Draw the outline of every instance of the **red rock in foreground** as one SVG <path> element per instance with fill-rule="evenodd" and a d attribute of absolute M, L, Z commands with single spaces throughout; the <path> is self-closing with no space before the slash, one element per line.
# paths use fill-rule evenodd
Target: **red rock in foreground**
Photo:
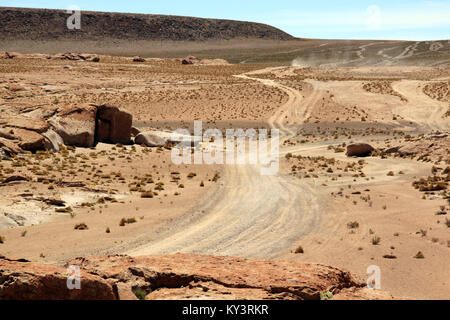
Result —
<path fill-rule="evenodd" d="M 320 293 L 332 291 L 337 299 L 392 299 L 391 295 L 381 292 L 364 289 L 364 283 L 354 278 L 349 272 L 322 265 L 263 260 L 250 260 L 238 258 L 178 254 L 176 255 L 140 257 L 133 258 L 126 256 L 106 256 L 87 258 L 78 258 L 67 263 L 66 267 L 75 265 L 81 268 L 81 290 L 69 290 L 66 285 L 68 276 L 66 268 L 29 262 L 22 260 L 11 260 L 0 257 L 0 299 L 119 299 L 123 300 L 136 299 L 134 292 L 138 290 L 144 293 L 149 300 L 160 299 L 212 299 L 223 300 L 244 299 L 305 300 L 320 299 Z"/>

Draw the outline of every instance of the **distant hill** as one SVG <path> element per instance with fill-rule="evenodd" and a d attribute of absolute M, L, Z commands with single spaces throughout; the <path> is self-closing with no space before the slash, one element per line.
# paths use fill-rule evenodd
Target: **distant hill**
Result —
<path fill-rule="evenodd" d="M 278 29 L 268 25 L 257 23 L 238 21 L 175 16 L 94 12 L 82 11 L 81 22 L 81 30 L 69 30 L 66 26 L 67 19 L 70 15 L 64 10 L 32 9 L 0 7 L 0 40 L 34 40 L 41 41 L 64 40 L 83 40 L 96 41 L 110 39 L 125 40 L 190 41 L 248 39 L 289 40 L 296 38 Z"/>

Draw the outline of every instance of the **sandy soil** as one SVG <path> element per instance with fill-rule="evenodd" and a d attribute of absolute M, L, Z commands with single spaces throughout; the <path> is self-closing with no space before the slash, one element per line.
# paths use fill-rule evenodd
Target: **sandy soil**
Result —
<path fill-rule="evenodd" d="M 394 67 L 328 68 L 271 67 L 266 69 L 247 66 L 181 66 L 175 61 L 150 60 L 143 64 L 131 63 L 127 58 L 102 58 L 102 63 L 49 61 L 40 59 L 4 61 L 0 81 L 2 113 L 27 107 L 36 108 L 48 104 L 86 101 L 115 103 L 132 113 L 140 127 L 169 128 L 187 126 L 195 119 L 203 119 L 210 126 L 269 126 L 280 129 L 282 136 L 281 171 L 275 176 L 262 176 L 258 166 L 244 165 L 178 167 L 171 164 L 169 150 L 151 151 L 102 145 L 95 150 L 76 149 L 67 156 L 55 154 L 41 160 L 31 155 L 28 163 L 16 167 L 7 161 L 1 161 L 3 177 L 15 172 L 32 176 L 37 181 L 1 186 L 1 207 L 5 212 L 22 211 L 20 205 L 31 206 L 36 202 L 22 195 L 31 193 L 35 197 L 59 197 L 73 202 L 74 217 L 69 213 L 47 219 L 41 224 L 0 230 L 6 241 L 0 245 L 0 255 L 22 257 L 38 261 L 61 262 L 77 256 L 104 253 L 123 253 L 138 255 L 182 252 L 316 262 L 339 266 L 365 277 L 368 265 L 379 265 L 382 271 L 382 289 L 398 296 L 431 299 L 447 299 L 450 275 L 448 270 L 450 243 L 447 215 L 436 215 L 439 211 L 448 212 L 448 191 L 427 193 L 416 190 L 411 184 L 421 177 L 430 177 L 434 166 L 444 169 L 449 165 L 449 152 L 431 153 L 420 160 L 416 157 L 372 156 L 361 161 L 344 156 L 345 146 L 352 142 L 368 142 L 379 148 L 403 145 L 412 140 L 425 140 L 448 149 L 448 141 L 428 137 L 434 131 L 449 132 L 448 101 L 433 98 L 426 86 L 449 75 L 448 70 L 441 68 Z M 44 180 L 37 182 L 42 167 L 58 179 L 86 182 L 88 189 L 58 187 L 52 191 Z M 154 199 L 141 199 L 140 192 L 129 190 L 150 173 L 155 183 L 146 181 L 142 187 L 155 190 L 157 180 L 164 181 L 164 189 Z M 98 203 L 93 207 L 82 208 L 82 202 L 94 202 L 104 195 L 117 198 L 117 202 Z M 53 165 L 56 156 L 67 162 L 67 169 L 53 170 L 43 164 Z M 365 88 L 365 84 L 387 81 L 378 91 Z M 136 217 L 137 222 L 120 227 L 120 219 Z M 90 230 L 74 231 L 74 225 L 85 222 Z M 22 86 L 23 90 L 11 92 L 7 87 L 11 84 Z M 99 153 L 96 159 L 83 159 L 82 154 Z M 186 184 L 180 195 L 175 195 L 181 183 Z M 209 181 L 217 172 L 221 176 L 217 182 Z M 189 172 L 197 172 L 195 179 L 186 178 Z M 77 172 L 84 160 L 85 172 Z M 300 245 L 305 253 L 293 253 Z M 425 259 L 414 258 L 421 251 Z M 70 163 L 71 154 L 78 161 Z"/>

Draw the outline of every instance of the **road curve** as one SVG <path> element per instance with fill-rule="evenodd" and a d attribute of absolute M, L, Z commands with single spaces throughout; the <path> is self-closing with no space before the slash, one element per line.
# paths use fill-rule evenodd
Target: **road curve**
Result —
<path fill-rule="evenodd" d="M 190 253 L 239 256 L 249 258 L 275 258 L 291 250 L 300 237 L 314 231 L 320 225 L 321 215 L 318 196 L 313 185 L 285 175 L 262 176 L 258 165 L 229 165 L 225 167 L 222 185 L 214 195 L 173 223 L 164 227 L 152 240 L 125 253 L 133 256 L 159 254 Z M 301 93 L 291 88 L 282 85 L 273 80 L 256 78 L 252 78 L 252 72 L 237 77 L 261 82 L 266 85 L 278 88 L 288 94 L 288 100 L 269 121 L 272 127 L 280 129 L 282 140 L 291 137 L 294 133 L 282 123 L 285 116 L 293 113 L 299 118 L 308 114 L 303 108 Z M 270 68 L 259 71 L 266 73 L 281 68 Z"/>

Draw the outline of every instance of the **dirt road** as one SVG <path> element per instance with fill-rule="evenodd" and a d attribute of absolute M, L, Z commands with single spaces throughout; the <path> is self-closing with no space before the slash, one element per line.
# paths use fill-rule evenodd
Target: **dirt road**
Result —
<path fill-rule="evenodd" d="M 228 165 L 225 170 L 223 184 L 215 195 L 169 226 L 165 226 L 152 240 L 125 253 L 132 255 L 169 254 L 180 252 L 265 258 L 276 258 L 293 249 L 297 241 L 303 236 L 319 230 L 324 215 L 320 209 L 321 195 L 314 182 L 295 179 L 286 175 L 262 176 L 258 166 L 246 165 Z M 313 88 L 308 95 L 270 79 L 254 77 L 261 73 L 272 73 L 280 75 L 292 72 L 292 68 L 278 67 L 254 71 L 236 77 L 260 82 L 268 86 L 277 88 L 288 94 L 288 100 L 269 120 L 271 127 L 280 129 L 282 141 L 295 136 L 295 126 L 287 126 L 284 122 L 285 118 L 301 123 L 310 116 L 311 111 L 321 100 L 328 88 L 325 83 L 309 81 Z M 398 82 L 394 88 L 406 96 L 420 97 L 419 102 L 409 103 L 397 111 L 408 119 L 436 128 L 441 128 L 440 114 L 442 110 L 439 104 L 429 99 L 410 88 L 410 82 Z M 397 178 L 405 182 L 412 175 L 425 172 L 424 168 L 414 163 L 406 163 L 401 160 L 382 160 L 374 158 L 367 161 L 372 176 L 376 177 L 377 183 L 386 182 L 386 166 L 395 169 L 407 168 L 410 175 Z M 313 147 L 309 146 L 288 147 L 280 149 L 280 157 L 288 152 L 336 157 L 334 153 L 327 151 L 327 143 Z M 335 186 L 345 185 L 353 181 L 342 179 Z M 337 158 L 344 161 L 349 161 L 344 155 Z M 426 109 L 426 115 L 421 111 Z"/>
<path fill-rule="evenodd" d="M 251 165 L 232 165 L 226 167 L 224 184 L 213 199 L 208 200 L 158 234 L 158 239 L 126 253 L 132 255 L 143 255 L 180 252 L 265 258 L 274 258 L 292 249 L 292 245 L 302 236 L 311 232 L 320 226 L 321 212 L 319 208 L 319 200 L 313 184 L 308 184 L 280 174 L 269 176 L 261 175 L 259 166 Z M 270 68 L 237 77 L 263 82 L 266 85 L 278 88 L 286 93 L 289 99 L 274 115 L 269 121 L 272 127 L 280 129 L 282 140 L 290 137 L 295 133 L 282 123 L 285 116 L 293 113 L 300 117 L 305 117 L 307 113 L 302 107 L 309 104 L 302 103 L 302 96 L 300 92 L 268 79 L 251 78 L 251 75 L 259 72 L 278 71 L 286 68 Z"/>

